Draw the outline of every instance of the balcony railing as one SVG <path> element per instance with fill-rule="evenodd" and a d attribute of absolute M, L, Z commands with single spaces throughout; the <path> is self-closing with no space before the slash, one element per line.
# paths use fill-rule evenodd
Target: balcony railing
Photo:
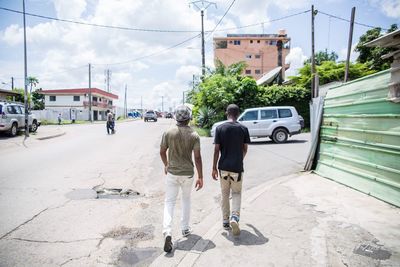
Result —
<path fill-rule="evenodd" d="M 92 102 L 92 107 L 109 108 L 113 108 L 116 107 L 110 104 L 101 102 L 93 101 Z M 84 107 L 88 107 L 89 105 L 89 101 L 83 101 L 83 103 Z"/>

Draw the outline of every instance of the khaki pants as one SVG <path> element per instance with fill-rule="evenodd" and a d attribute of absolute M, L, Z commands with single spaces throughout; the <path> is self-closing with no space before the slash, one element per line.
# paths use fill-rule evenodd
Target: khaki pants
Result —
<path fill-rule="evenodd" d="M 243 172 L 242 174 L 221 170 L 220 169 L 220 173 L 221 195 L 222 195 L 221 204 L 223 220 L 225 222 L 229 221 L 230 217 L 230 205 L 229 196 L 232 191 L 232 215 L 240 216 L 241 198 L 242 185 L 243 177 Z M 238 180 L 240 176 L 240 182 Z"/>

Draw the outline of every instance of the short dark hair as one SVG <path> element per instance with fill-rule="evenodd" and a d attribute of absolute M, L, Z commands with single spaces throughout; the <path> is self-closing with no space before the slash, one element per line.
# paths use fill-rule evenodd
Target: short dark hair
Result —
<path fill-rule="evenodd" d="M 226 110 L 228 116 L 232 116 L 236 118 L 239 116 L 240 112 L 239 107 L 235 104 L 229 104 Z"/>

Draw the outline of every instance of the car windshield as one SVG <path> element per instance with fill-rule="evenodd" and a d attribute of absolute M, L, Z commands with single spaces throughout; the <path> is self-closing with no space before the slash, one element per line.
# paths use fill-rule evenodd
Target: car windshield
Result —
<path fill-rule="evenodd" d="M 152 112 L 147 112 L 147 114 L 152 115 L 150 114 L 154 114 L 154 112 L 150 111 Z"/>

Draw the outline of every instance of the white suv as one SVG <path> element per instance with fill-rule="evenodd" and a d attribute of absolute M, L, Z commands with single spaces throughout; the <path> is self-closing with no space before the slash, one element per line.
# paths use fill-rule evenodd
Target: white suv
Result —
<path fill-rule="evenodd" d="M 247 127 L 249 131 L 250 137 L 270 137 L 275 143 L 283 143 L 287 141 L 288 137 L 300 133 L 302 126 L 301 127 L 302 117 L 297 112 L 295 108 L 291 106 L 280 106 L 276 107 L 263 107 L 246 109 L 238 118 L 239 122 Z M 216 127 L 227 121 L 222 121 L 214 124 L 211 130 L 211 135 L 215 136 Z"/>
<path fill-rule="evenodd" d="M 24 129 L 25 125 L 25 107 L 21 104 L 13 102 L 4 101 L 0 101 L 0 132 L 8 132 L 11 136 L 15 136 L 19 129 Z M 40 121 L 36 118 L 34 114 L 29 113 L 28 118 L 28 123 L 30 132 L 35 132 L 40 125 Z"/>

